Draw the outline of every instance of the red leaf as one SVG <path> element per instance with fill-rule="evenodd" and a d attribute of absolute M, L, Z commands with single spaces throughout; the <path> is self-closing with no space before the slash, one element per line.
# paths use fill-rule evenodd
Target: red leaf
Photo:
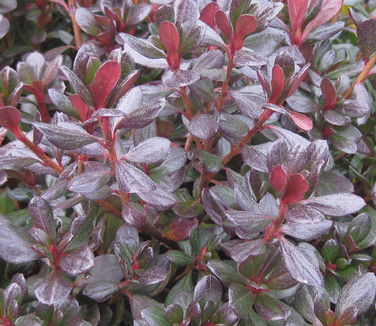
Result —
<path fill-rule="evenodd" d="M 288 92 L 286 96 L 286 98 L 293 94 L 298 88 L 308 72 L 310 67 L 310 64 L 307 64 L 301 68 L 294 76 L 291 80 L 292 80 Z"/>
<path fill-rule="evenodd" d="M 115 61 L 108 61 L 102 64 L 96 73 L 93 81 L 89 87 L 91 92 L 97 109 L 104 107 L 108 96 L 116 85 L 119 80 L 121 73 L 121 68 L 119 63 Z"/>
<path fill-rule="evenodd" d="M 197 220 L 195 219 L 185 219 L 177 216 L 172 219 L 165 234 L 166 237 L 174 241 L 181 241 L 187 239 L 190 235 L 192 230 L 197 224 Z"/>
<path fill-rule="evenodd" d="M 171 69 L 174 70 L 178 69 L 180 65 L 180 56 L 178 52 L 180 40 L 179 33 L 176 26 L 170 22 L 164 20 L 159 26 L 159 36 L 161 41 L 167 52 L 167 61 Z"/>
<path fill-rule="evenodd" d="M 290 20 L 291 26 L 291 30 L 294 32 L 301 28 L 305 15 L 307 8 L 307 6 L 308 0 L 288 0 L 288 9 Z"/>
<path fill-rule="evenodd" d="M 248 15 L 241 15 L 237 20 L 235 26 L 233 43 L 233 50 L 240 50 L 243 46 L 245 37 L 255 31 L 257 27 L 257 21 L 254 16 Z"/>
<path fill-rule="evenodd" d="M 281 165 L 278 165 L 274 167 L 271 173 L 270 179 L 270 183 L 278 192 L 282 192 L 285 187 L 287 183 L 287 177 L 286 173 Z"/>
<path fill-rule="evenodd" d="M 72 105 L 76 110 L 79 114 L 81 119 L 83 122 L 89 119 L 93 113 L 91 107 L 84 103 L 79 95 L 75 94 L 68 97 Z"/>
<path fill-rule="evenodd" d="M 22 113 L 21 115 L 20 111 L 13 107 L 9 106 L 5 106 L 5 107 L 0 108 L 0 126 L 13 132 L 19 130 L 19 124 L 22 118 Z"/>
<path fill-rule="evenodd" d="M 309 185 L 307 181 L 302 175 L 298 174 L 294 174 L 289 177 L 285 191 L 285 192 L 282 199 L 285 204 L 295 203 L 300 201 L 303 200 L 305 195 L 309 188 Z"/>
<path fill-rule="evenodd" d="M 215 19 L 216 23 L 220 30 L 221 30 L 228 40 L 231 40 L 232 38 L 232 29 L 230 25 L 230 23 L 225 13 L 221 10 L 218 10 L 215 15 Z"/>
<path fill-rule="evenodd" d="M 272 82 L 271 80 L 272 88 L 272 95 L 270 101 L 270 103 L 276 104 L 282 94 L 283 91 L 285 87 L 285 82 L 283 69 L 278 65 L 277 64 L 273 66 L 272 75 Z"/>
<path fill-rule="evenodd" d="M 336 103 L 337 97 L 336 91 L 333 85 L 328 78 L 324 78 L 321 83 L 321 88 L 323 96 L 325 101 L 326 109 L 329 110 L 333 109 Z"/>
<path fill-rule="evenodd" d="M 303 42 L 310 33 L 312 31 L 318 27 L 326 23 L 335 16 L 342 6 L 343 2 L 343 0 L 324 0 L 321 6 L 321 8 L 319 12 L 313 20 L 309 22 L 304 31 L 301 38 L 301 42 L 302 40 Z"/>
<path fill-rule="evenodd" d="M 168 53 L 171 52 L 177 52 L 179 48 L 179 44 L 180 40 L 179 33 L 176 26 L 172 23 L 168 21 L 163 21 L 159 26 L 159 36 L 162 43 Z"/>
<path fill-rule="evenodd" d="M 202 10 L 200 16 L 200 20 L 201 20 L 211 27 L 213 29 L 215 29 L 216 24 L 215 20 L 215 16 L 216 12 L 220 10 L 220 9 L 219 5 L 215 2 L 211 2 Z"/>
<path fill-rule="evenodd" d="M 312 129 L 313 127 L 313 121 L 303 114 L 293 111 L 290 110 L 289 112 L 289 116 L 298 127 L 306 131 L 308 131 Z"/>

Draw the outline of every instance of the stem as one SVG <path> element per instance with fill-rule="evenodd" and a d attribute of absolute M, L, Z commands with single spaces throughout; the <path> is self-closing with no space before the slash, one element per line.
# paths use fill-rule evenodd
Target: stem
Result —
<path fill-rule="evenodd" d="M 273 111 L 269 110 L 265 110 L 258 121 L 241 141 L 238 145 L 234 147 L 230 153 L 228 154 L 222 159 L 223 165 L 225 165 L 235 156 L 240 153 L 241 150 L 251 139 L 260 129 L 273 113 Z"/>
<path fill-rule="evenodd" d="M 81 35 L 80 33 L 80 29 L 77 23 L 75 16 L 76 7 L 75 4 L 75 0 L 68 0 L 69 6 L 69 15 L 70 15 L 73 27 L 75 42 L 77 49 L 78 49 L 81 47 L 82 43 Z"/>
<path fill-rule="evenodd" d="M 221 110 L 226 96 L 228 91 L 228 87 L 232 70 L 234 68 L 233 57 L 234 56 L 229 56 L 229 63 L 227 67 L 226 79 L 222 85 L 221 93 L 220 98 L 217 104 L 217 110 L 219 111 Z"/>
<path fill-rule="evenodd" d="M 346 99 L 350 98 L 355 87 L 358 83 L 363 83 L 368 77 L 368 75 L 371 69 L 372 69 L 376 62 L 376 54 L 375 52 L 367 63 L 363 68 L 359 75 L 357 77 L 355 81 L 352 85 L 346 92 L 344 95 L 344 99 Z"/>
<path fill-rule="evenodd" d="M 188 119 L 191 120 L 193 117 L 192 107 L 191 102 L 187 94 L 186 90 L 186 86 L 182 87 L 180 87 L 180 94 L 186 111 Z"/>
<path fill-rule="evenodd" d="M 32 142 L 24 135 L 22 131 L 16 134 L 17 138 L 23 143 L 47 165 L 49 166 L 56 171 L 57 175 L 63 172 L 63 167 L 62 167 L 57 164 L 49 157 L 45 154 L 43 150 Z"/>

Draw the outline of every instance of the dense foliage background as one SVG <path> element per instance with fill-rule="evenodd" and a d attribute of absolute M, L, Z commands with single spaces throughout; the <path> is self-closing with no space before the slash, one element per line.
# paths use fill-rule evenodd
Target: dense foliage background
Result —
<path fill-rule="evenodd" d="M 163 326 L 267 325 L 276 326 L 375 326 L 376 260 L 376 153 L 375 85 L 376 39 L 376 1 L 350 0 L 174 0 L 0 0 L 0 326 L 104 326 L 108 325 Z"/>

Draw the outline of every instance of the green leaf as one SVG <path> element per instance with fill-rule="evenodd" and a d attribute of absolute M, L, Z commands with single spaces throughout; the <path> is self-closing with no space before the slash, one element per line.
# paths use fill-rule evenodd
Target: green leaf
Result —
<path fill-rule="evenodd" d="M 231 284 L 231 285 L 229 289 L 229 301 L 230 305 L 236 314 L 237 314 L 241 317 L 246 317 L 249 315 L 249 311 L 253 308 L 252 307 L 254 300 L 252 292 L 245 286 L 241 284 Z"/>
<path fill-rule="evenodd" d="M 166 320 L 164 310 L 159 307 L 153 306 L 154 307 L 149 307 L 141 311 L 142 318 L 143 318 L 146 323 L 150 326 L 169 326 L 171 325 L 167 319 Z"/>
<path fill-rule="evenodd" d="M 170 250 L 169 252 L 168 250 L 167 257 L 175 264 L 181 266 L 186 266 L 193 263 L 193 258 L 190 256 L 181 251 L 175 250 Z"/>

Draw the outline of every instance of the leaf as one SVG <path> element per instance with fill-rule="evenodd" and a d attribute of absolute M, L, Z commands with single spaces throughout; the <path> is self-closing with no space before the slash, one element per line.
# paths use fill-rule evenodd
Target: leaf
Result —
<path fill-rule="evenodd" d="M 12 263 L 17 264 L 28 262 L 39 259 L 40 255 L 32 249 L 33 241 L 29 234 L 23 231 L 22 229 L 12 225 L 5 222 L 1 222 L 0 227 L 0 257 L 5 260 Z"/>
<path fill-rule="evenodd" d="M 94 103 L 93 98 L 89 90 L 77 75 L 72 71 L 68 68 L 62 65 L 61 69 L 64 74 L 65 75 L 74 91 L 78 94 L 85 103 L 90 106 L 91 105 L 92 107 Z"/>
<path fill-rule="evenodd" d="M 270 296 L 264 294 L 260 294 L 257 298 L 255 305 L 255 308 L 258 314 L 264 319 L 271 322 L 280 321 L 286 321 L 291 314 L 291 308 L 279 300 Z"/>
<path fill-rule="evenodd" d="M 358 314 L 366 312 L 369 308 L 375 302 L 376 290 L 376 278 L 374 273 L 363 273 L 365 274 L 358 275 L 354 277 L 343 287 L 339 298 L 336 307 L 336 314 L 339 315 L 346 311 L 348 308 L 352 307 L 356 308 Z"/>
<path fill-rule="evenodd" d="M 310 131 L 313 127 L 313 123 L 311 119 L 310 119 L 306 116 L 300 113 L 290 110 L 288 112 L 290 117 L 297 126 L 303 130 L 308 131 Z"/>
<path fill-rule="evenodd" d="M 48 94 L 52 102 L 59 110 L 60 111 L 70 116 L 72 116 L 78 118 L 80 115 L 77 114 L 77 112 L 72 105 L 72 104 L 76 107 L 68 98 L 68 97 L 61 92 L 55 89 L 51 88 L 49 89 L 48 90 Z M 78 95 L 76 95 L 80 100 L 83 103 L 81 99 Z M 81 118 L 82 120 L 82 115 Z"/>
<path fill-rule="evenodd" d="M 321 273 L 316 266 L 311 263 L 311 262 L 299 249 L 286 239 L 283 238 L 279 240 L 279 244 L 281 251 L 283 261 L 284 265 L 293 279 L 300 283 L 311 285 L 317 287 L 321 287 L 323 284 L 323 277 Z"/>
<path fill-rule="evenodd" d="M 298 29 L 302 30 L 301 29 L 304 19 L 306 13 L 308 0 L 302 0 L 298 1 L 294 0 L 288 0 L 288 9 L 291 27 L 291 30 L 294 32 L 298 30 Z"/>
<path fill-rule="evenodd" d="M 152 5 L 145 3 L 139 3 L 141 4 L 131 6 L 128 13 L 127 18 L 127 24 L 131 25 L 135 25 L 145 20 L 150 13 L 152 9 Z"/>
<path fill-rule="evenodd" d="M 157 306 L 152 306 L 142 310 L 141 313 L 143 319 L 147 324 L 149 326 L 170 326 L 170 324 L 166 318 L 165 319 L 165 314 L 163 309 Z"/>
<path fill-rule="evenodd" d="M 230 285 L 228 296 L 229 296 L 229 303 L 231 307 L 238 316 L 246 318 L 247 317 L 252 306 L 254 301 L 253 293 L 245 286 L 241 284 L 235 284 L 235 283 Z"/>
<path fill-rule="evenodd" d="M 185 32 L 187 31 L 189 32 L 196 24 L 199 17 L 198 16 L 198 10 L 197 6 L 196 1 L 192 0 L 174 0 L 174 6 L 175 20 L 178 24 L 179 27 L 180 25 L 181 30 Z"/>
<path fill-rule="evenodd" d="M 272 93 L 271 97 L 269 101 L 271 103 L 277 103 L 277 102 L 282 94 L 285 87 L 285 78 L 283 69 L 277 64 L 275 64 L 272 69 L 272 78 L 271 83 L 272 89 Z"/>
<path fill-rule="evenodd" d="M 94 265 L 90 271 L 91 276 L 88 281 L 90 282 L 105 281 L 120 281 L 124 278 L 124 274 L 121 268 L 115 255 L 111 254 L 103 254 L 105 255 L 96 256 L 94 259 Z"/>
<path fill-rule="evenodd" d="M 103 302 L 111 298 L 114 294 L 120 290 L 120 285 L 118 282 L 106 281 L 96 281 L 98 282 L 89 283 L 91 284 L 87 285 L 83 291 L 83 294 L 94 300 L 99 302 Z"/>
<path fill-rule="evenodd" d="M 182 87 L 190 85 L 194 83 L 200 79 L 200 75 L 199 72 L 191 70 L 176 70 L 172 71 L 170 70 L 166 70 L 162 77 L 162 81 L 164 85 L 170 88 L 178 89 Z"/>
<path fill-rule="evenodd" d="M 200 150 L 198 154 L 199 159 L 202 163 L 206 171 L 210 173 L 215 173 L 221 170 L 223 163 L 222 165 L 222 160 L 217 156 L 206 151 L 202 150 Z"/>
<path fill-rule="evenodd" d="M 191 121 L 189 125 L 189 131 L 195 136 L 201 139 L 205 140 L 210 139 L 215 136 L 216 133 L 218 128 L 218 124 L 214 116 L 213 115 L 205 114 L 196 114 Z"/>
<path fill-rule="evenodd" d="M 226 285 L 233 283 L 237 283 L 245 285 L 247 285 L 247 279 L 237 272 L 234 267 L 227 263 L 228 262 L 217 260 L 210 260 L 207 264 L 207 265 L 214 275 L 215 275 Z"/>
<path fill-rule="evenodd" d="M 281 229 L 283 233 L 300 240 L 311 241 L 319 238 L 328 232 L 332 226 L 333 222 L 328 220 L 323 220 L 321 221 L 303 221 L 300 223 L 293 223 L 289 222 L 283 225 Z"/>
<path fill-rule="evenodd" d="M 42 230 L 54 237 L 56 231 L 55 228 L 55 222 L 54 218 L 52 214 L 52 210 L 50 206 L 46 200 L 39 196 L 35 196 L 30 202 L 28 207 L 30 216 L 33 221 L 33 226 Z"/>
<path fill-rule="evenodd" d="M 167 68 L 166 56 L 164 52 L 156 47 L 148 41 L 140 38 L 135 37 L 129 34 L 123 33 L 118 34 L 124 41 L 124 49 L 137 64 L 143 65 L 152 68 L 156 68 L 163 69 Z"/>
<path fill-rule="evenodd" d="M 33 314 L 28 314 L 30 315 L 22 316 L 20 317 L 15 320 L 15 326 L 41 326 L 43 325 L 43 321 L 38 317 Z"/>
<path fill-rule="evenodd" d="M 218 10 L 215 14 L 215 21 L 218 27 L 226 37 L 229 42 L 232 38 L 232 29 L 230 25 L 230 23 L 226 15 L 222 10 Z"/>
<path fill-rule="evenodd" d="M 360 49 L 364 57 L 367 57 L 373 54 L 376 50 L 376 39 L 374 31 L 375 31 L 376 25 L 376 20 L 374 19 L 368 19 L 360 24 L 357 29 L 358 42 L 359 42 Z"/>
<path fill-rule="evenodd" d="M 324 0 L 322 3 L 321 7 L 319 12 L 314 19 L 309 22 L 305 28 L 301 37 L 301 40 L 305 40 L 310 33 L 316 28 L 326 23 L 336 15 L 342 6 L 343 0 Z"/>
<path fill-rule="evenodd" d="M 165 190 L 160 187 L 158 187 L 148 192 L 142 191 L 138 192 L 138 194 L 142 200 L 143 200 L 149 204 L 154 206 L 158 209 L 165 210 L 173 206 L 176 202 L 175 197 L 169 192 Z"/>
<path fill-rule="evenodd" d="M 35 294 L 38 300 L 42 303 L 48 305 L 54 305 L 59 304 L 65 301 L 68 297 L 72 289 L 72 284 L 62 273 L 58 271 L 54 271 L 46 278 L 39 284 L 35 290 Z"/>
<path fill-rule="evenodd" d="M 65 253 L 61 255 L 59 262 L 60 267 L 67 273 L 73 275 L 78 275 L 83 273 L 89 270 L 94 264 L 94 255 L 92 251 L 89 246 L 85 246 L 75 251 L 70 253 Z"/>
<path fill-rule="evenodd" d="M 130 193 L 149 192 L 157 188 L 156 186 L 149 176 L 148 176 L 139 169 L 130 164 L 123 161 L 119 161 L 116 165 L 116 179 L 118 183 L 120 190 L 126 192 Z"/>
<path fill-rule="evenodd" d="M 105 171 L 92 171 L 84 172 L 80 174 L 76 175 L 71 179 L 69 180 L 68 184 L 68 188 L 70 191 L 85 195 L 85 194 L 94 192 L 100 189 L 104 186 L 107 185 L 111 177 L 109 174 L 109 172 L 104 170 Z"/>
<path fill-rule="evenodd" d="M 162 43 L 167 52 L 176 53 L 178 52 L 179 46 L 179 34 L 178 30 L 174 24 L 168 21 L 163 21 L 159 26 L 159 36 Z"/>
<path fill-rule="evenodd" d="M 352 183 L 346 177 L 339 173 L 334 171 L 326 171 L 321 173 L 316 188 L 316 192 L 318 196 L 327 195 L 338 193 L 350 193 L 354 192 L 354 187 Z"/>
<path fill-rule="evenodd" d="M 100 32 L 100 28 L 97 23 L 93 15 L 87 8 L 83 7 L 79 7 L 75 12 L 75 17 L 77 21 L 78 24 L 83 31 L 90 35 L 95 36 L 99 34 Z"/>
<path fill-rule="evenodd" d="M 246 36 L 252 33 L 256 30 L 257 26 L 257 21 L 254 16 L 248 15 L 241 15 L 236 21 L 234 31 L 233 41 L 232 43 L 234 47 L 235 50 L 240 50 L 243 46 L 244 40 Z"/>
<path fill-rule="evenodd" d="M 207 4 L 201 12 L 200 17 L 200 19 L 213 29 L 215 29 L 216 26 L 215 17 L 216 12 L 221 9 L 220 8 L 219 5 L 215 2 L 211 2 Z"/>
<path fill-rule="evenodd" d="M 215 303 L 220 301 L 222 297 L 222 287 L 218 279 L 215 277 L 211 275 L 206 275 L 200 279 L 195 287 L 193 296 L 193 300 L 197 301 L 204 300 L 205 303 L 209 301 Z"/>
<path fill-rule="evenodd" d="M 282 192 L 286 186 L 287 184 L 287 177 L 286 173 L 281 165 L 276 165 L 271 172 L 270 179 L 270 183 L 278 192 Z"/>
<path fill-rule="evenodd" d="M 283 201 L 286 203 L 294 203 L 299 202 L 304 199 L 306 193 L 309 189 L 309 184 L 308 182 L 302 175 L 298 174 L 294 174 L 289 177 L 285 191 L 283 195 Z"/>
<path fill-rule="evenodd" d="M 10 26 L 9 20 L 7 18 L 0 14 L 0 39 L 1 39 L 8 33 Z"/>
<path fill-rule="evenodd" d="M 361 209 L 365 206 L 365 202 L 362 198 L 356 195 L 348 193 L 337 193 L 339 194 L 324 195 L 326 196 L 315 197 L 302 201 L 301 204 L 307 205 L 312 207 L 318 210 L 327 215 L 336 216 L 343 216 L 355 213 Z M 346 205 L 343 204 L 346 203 Z"/>
<path fill-rule="evenodd" d="M 96 73 L 93 82 L 89 86 L 92 95 L 97 109 L 104 107 L 106 103 L 107 99 L 109 95 L 116 85 L 119 80 L 121 73 L 121 68 L 119 63 L 115 61 L 108 61 L 103 64 L 99 68 Z"/>
<path fill-rule="evenodd" d="M 325 102 L 325 108 L 329 110 L 334 108 L 334 107 L 336 104 L 337 97 L 336 90 L 333 85 L 328 78 L 323 78 L 323 79 L 320 86 Z"/>
<path fill-rule="evenodd" d="M 267 158 L 265 154 L 260 151 L 259 151 L 254 147 L 245 145 L 242 150 L 242 155 L 244 162 L 252 168 L 256 170 L 262 172 L 267 173 L 269 172 L 267 166 Z"/>
<path fill-rule="evenodd" d="M 2 0 L 0 4 L 0 14 L 4 14 L 9 12 L 15 9 L 16 9 L 17 5 L 17 0 Z"/>
<path fill-rule="evenodd" d="M 34 126 L 54 145 L 59 148 L 67 150 L 73 150 L 92 143 L 96 143 L 97 139 L 89 134 L 82 128 L 72 123 L 65 123 L 60 126 L 44 123 L 33 123 Z"/>
<path fill-rule="evenodd" d="M 14 107 L 9 106 L 5 106 L 0 108 L 0 126 L 13 132 L 17 130 L 19 127 L 20 121 L 21 123 L 22 116 L 21 112 Z"/>

